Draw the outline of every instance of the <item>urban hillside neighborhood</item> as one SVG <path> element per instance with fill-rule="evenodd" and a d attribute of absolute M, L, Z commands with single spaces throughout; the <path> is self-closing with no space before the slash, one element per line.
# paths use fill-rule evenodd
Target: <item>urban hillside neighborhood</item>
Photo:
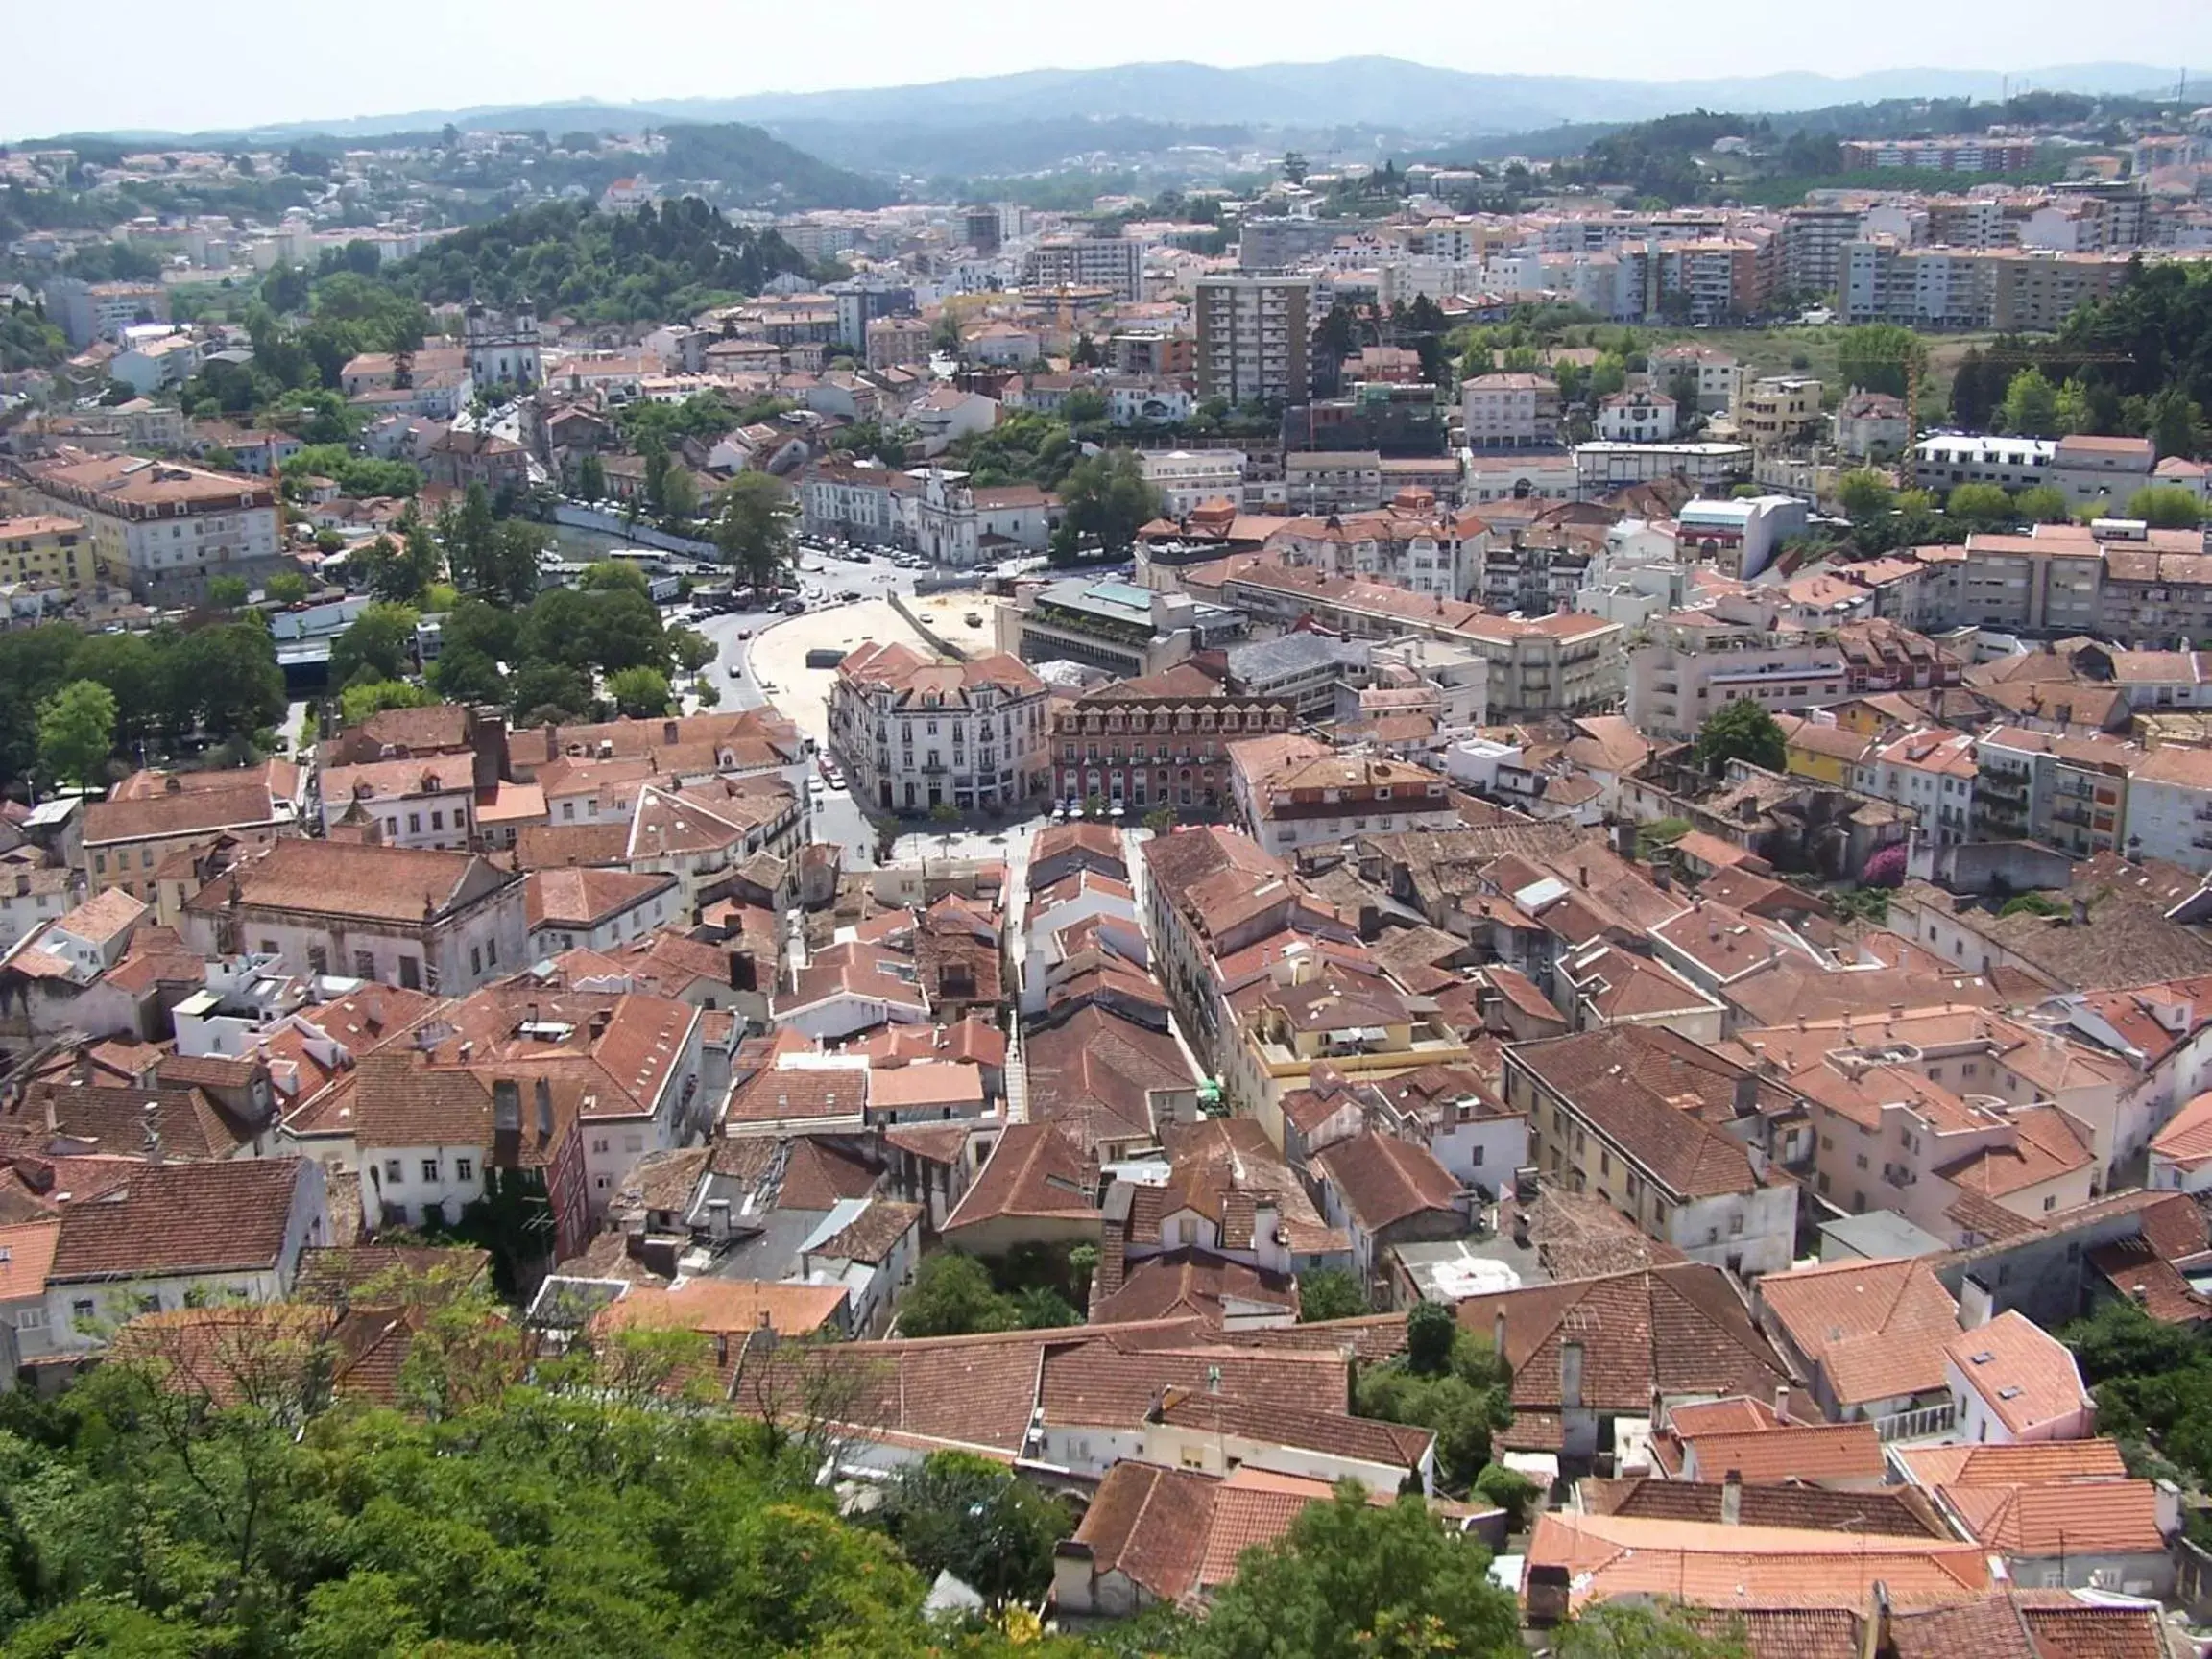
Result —
<path fill-rule="evenodd" d="M 2212 115 L 2181 86 L 1662 117 L 1351 159 L 1319 130 L 1099 118 L 1095 143 L 938 126 L 904 165 L 855 125 L 647 120 L 611 105 L 390 132 L 53 138 L 0 146 L 0 1655 L 1012 1654 L 1334 1659 L 1394 1653 L 1695 1659 L 2195 1659 L 2212 1645 Z"/>

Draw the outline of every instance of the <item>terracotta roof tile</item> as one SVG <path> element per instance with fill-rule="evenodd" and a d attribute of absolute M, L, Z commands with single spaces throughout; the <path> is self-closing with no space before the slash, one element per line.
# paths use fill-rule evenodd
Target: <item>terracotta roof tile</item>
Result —
<path fill-rule="evenodd" d="M 125 1182 L 97 1196 L 74 1203 L 63 1212 L 51 1272 L 53 1282 L 77 1282 L 167 1273 L 177 1274 L 274 1270 L 280 1259 L 304 1163 L 295 1158 L 211 1164 L 171 1164 L 137 1167 Z"/>

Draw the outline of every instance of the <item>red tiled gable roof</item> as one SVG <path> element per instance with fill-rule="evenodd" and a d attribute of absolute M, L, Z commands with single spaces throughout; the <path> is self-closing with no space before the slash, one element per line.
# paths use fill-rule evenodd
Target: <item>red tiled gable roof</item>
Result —
<path fill-rule="evenodd" d="M 1290 1274 L 1251 1266 L 1200 1249 L 1185 1248 L 1147 1258 L 1131 1267 L 1118 1288 L 1094 1302 L 1089 1316 L 1093 1326 L 1182 1317 L 1197 1318 L 1214 1330 L 1222 1326 L 1226 1300 L 1265 1305 L 1295 1316 L 1298 1306 L 1296 1281 Z"/>
<path fill-rule="evenodd" d="M 132 1157 L 145 1156 L 148 1122 L 159 1133 L 163 1156 L 195 1162 L 229 1160 L 254 1140 L 261 1127 L 238 1119 L 196 1087 L 82 1085 L 68 1079 L 30 1084 L 13 1110 L 0 1114 L 0 1128 L 17 1130 L 42 1145 L 58 1141 L 89 1143 L 79 1149 Z"/>
<path fill-rule="evenodd" d="M 1951 1362 L 1984 1399 L 1987 1408 L 2016 1436 L 2029 1437 L 2052 1425 L 2080 1415 L 2084 1421 L 2094 1407 L 2070 1351 L 2016 1310 L 2008 1310 L 1981 1326 L 1956 1334 L 1946 1347 Z"/>
<path fill-rule="evenodd" d="M 289 810 L 280 812 L 265 779 L 256 774 L 235 774 L 236 781 L 219 788 L 181 788 L 172 793 L 95 803 L 84 811 L 84 843 L 89 849 L 140 840 L 212 833 L 228 830 L 264 828 L 293 822 Z"/>
<path fill-rule="evenodd" d="M 2103 1437 L 2089 1440 L 1931 1446 L 1900 1448 L 1896 1456 L 1907 1478 L 1922 1487 L 1955 1489 L 1976 1485 L 2041 1485 L 2058 1481 L 2123 1478 L 2127 1471 L 2116 1442 Z"/>
<path fill-rule="evenodd" d="M 1096 1217 L 1099 1213 L 1094 1198 L 1094 1179 L 1088 1174 L 1080 1153 L 1066 1133 L 1049 1123 L 1009 1123 L 942 1230 L 950 1241 L 964 1227 L 1006 1216 Z"/>
<path fill-rule="evenodd" d="M 50 1277 L 56 1284 L 155 1275 L 273 1270 L 279 1262 L 304 1162 L 297 1159 L 270 1159 L 213 1164 L 167 1164 L 134 1169 L 125 1183 L 64 1209 Z"/>
<path fill-rule="evenodd" d="M 1740 1521 L 1743 1525 L 1832 1530 L 1846 1529 L 1899 1536 L 1952 1540 L 1953 1534 L 1931 1502 L 1914 1486 L 1839 1491 L 1799 1483 L 1744 1481 L 1739 1490 Z M 1723 1482 L 1637 1477 L 1611 1480 L 1585 1479 L 1578 1487 L 1584 1507 L 1593 1512 L 1648 1519 L 1717 1522 L 1723 1518 Z"/>
<path fill-rule="evenodd" d="M 1037 1399 L 1045 1422 L 1062 1426 L 1132 1427 L 1143 1421 L 1164 1389 L 1172 1386 L 1253 1400 L 1314 1414 L 1341 1413 L 1348 1399 L 1350 1366 L 1339 1355 L 1321 1351 L 1261 1351 L 1238 1344 L 1164 1348 L 1148 1333 L 1157 1327 L 1133 1325 L 1114 1328 L 1093 1339 L 1057 1345 L 1045 1353 Z"/>
<path fill-rule="evenodd" d="M 417 924 L 520 877 L 505 876 L 475 854 L 328 841 L 281 839 L 264 851 L 249 855 L 186 901 L 186 909 L 202 914 L 219 914 L 234 892 L 245 905 L 327 916 L 349 916 Z"/>
<path fill-rule="evenodd" d="M 590 929 L 678 887 L 674 875 L 596 869 L 555 869 L 530 873 L 525 878 L 526 921 L 532 928 L 546 926 Z"/>
<path fill-rule="evenodd" d="M 1761 1299 L 1809 1362 L 1822 1368 L 1838 1402 L 1849 1405 L 1942 1389 L 1945 1344 L 1959 1332 L 1957 1303 L 1922 1261 L 1875 1261 L 1825 1264 L 1765 1277 L 1758 1286 Z"/>
<path fill-rule="evenodd" d="M 1678 1263 L 1464 1299 L 1456 1310 L 1461 1325 L 1488 1339 L 1499 1314 L 1505 1318 L 1504 1356 L 1511 1369 L 1516 1421 L 1504 1443 L 1516 1446 L 1529 1413 L 1541 1418 L 1560 1408 L 1561 1348 L 1571 1342 L 1583 1347 L 1582 1396 L 1585 1406 L 1599 1410 L 1648 1411 L 1654 1389 L 1663 1394 L 1745 1395 L 1767 1399 L 1792 1379 L 1722 1270 L 1697 1262 Z"/>
<path fill-rule="evenodd" d="M 1939 1488 L 1939 1496 L 1982 1546 L 2010 1557 L 2041 1557 L 2066 1554 L 2163 1553 L 2167 1543 L 2157 1527 L 2157 1490 L 2148 1479 L 2070 1480 L 2047 1485 L 1978 1485 Z"/>
<path fill-rule="evenodd" d="M 1426 1146 L 1371 1130 L 1324 1149 L 1313 1160 L 1327 1181 L 1338 1191 L 1350 1212 L 1369 1233 L 1377 1233 L 1425 1211 L 1456 1211 L 1462 1188 Z"/>

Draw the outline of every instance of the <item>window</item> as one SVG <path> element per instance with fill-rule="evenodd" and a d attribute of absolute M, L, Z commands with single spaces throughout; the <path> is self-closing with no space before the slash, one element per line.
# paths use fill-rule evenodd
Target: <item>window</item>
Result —
<path fill-rule="evenodd" d="M 641 1133 L 634 1133 L 625 1136 L 625 1151 L 631 1153 L 639 1153 L 643 1151 L 644 1139 Z"/>
<path fill-rule="evenodd" d="M 373 953 L 365 950 L 356 950 L 353 956 L 354 966 L 354 976 L 366 980 L 373 980 L 375 974 Z"/>
<path fill-rule="evenodd" d="M 483 967 L 481 948 L 471 947 L 470 951 L 470 970 L 472 975 L 480 974 Z"/>
<path fill-rule="evenodd" d="M 72 1321 L 80 1323 L 88 1322 L 96 1317 L 96 1303 L 90 1299 L 76 1299 L 71 1302 Z"/>
<path fill-rule="evenodd" d="M 44 1329 L 46 1322 L 46 1312 L 42 1306 L 34 1306 L 21 1309 L 16 1315 L 16 1329 L 25 1331 Z"/>
<path fill-rule="evenodd" d="M 498 960 L 496 939 L 487 940 L 484 948 L 486 960 L 489 965 L 497 966 Z"/>
<path fill-rule="evenodd" d="M 408 817 L 408 830 L 410 833 L 420 833 L 421 830 L 421 816 L 420 812 L 409 812 Z"/>
<path fill-rule="evenodd" d="M 387 1160 L 384 1167 L 386 1180 L 396 1185 L 403 1182 L 403 1166 L 401 1161 L 396 1158 Z"/>
<path fill-rule="evenodd" d="M 161 1310 L 160 1299 L 157 1293 L 142 1293 L 135 1298 L 137 1310 L 143 1314 L 155 1314 Z"/>
<path fill-rule="evenodd" d="M 431 827 L 433 830 L 442 830 L 444 827 L 444 814 L 442 810 L 433 810 L 430 815 L 431 819 Z"/>
<path fill-rule="evenodd" d="M 437 1183 L 440 1178 L 440 1162 L 434 1157 L 421 1160 L 421 1165 L 422 1179 L 427 1183 Z"/>
<path fill-rule="evenodd" d="M 421 989 L 421 960 L 412 956 L 400 956 L 398 960 L 398 978 L 402 988 L 417 990 Z"/>
<path fill-rule="evenodd" d="M 2046 1195 L 2043 1201 L 2043 1211 L 2052 1212 L 2056 1208 L 2057 1200 L 2056 1195 Z"/>
<path fill-rule="evenodd" d="M 591 1150 L 594 1154 L 604 1155 L 610 1151 L 610 1141 L 604 1137 L 592 1140 Z"/>
<path fill-rule="evenodd" d="M 320 945 L 312 945 L 307 948 L 306 955 L 311 974 L 321 976 L 328 974 L 328 954 L 326 947 Z"/>
<path fill-rule="evenodd" d="M 473 1180 L 473 1160 L 467 1157 L 457 1157 L 455 1161 L 455 1177 L 458 1182 L 466 1184 Z"/>

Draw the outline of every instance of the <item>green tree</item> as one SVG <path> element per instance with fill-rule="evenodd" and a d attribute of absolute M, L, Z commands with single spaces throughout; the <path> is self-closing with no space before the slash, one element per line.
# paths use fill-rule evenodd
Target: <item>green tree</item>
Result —
<path fill-rule="evenodd" d="M 925 1258 L 898 1307 L 898 1330 L 904 1336 L 956 1335 L 1019 1328 L 1019 1319 L 1010 1302 L 994 1289 L 988 1271 L 975 1258 L 954 1251 L 942 1251 Z"/>
<path fill-rule="evenodd" d="M 631 591 L 641 597 L 649 596 L 650 586 L 644 573 L 633 564 L 609 559 L 597 561 L 587 566 L 578 579 L 577 589 L 584 592 Z"/>
<path fill-rule="evenodd" d="M 1299 1275 L 1298 1282 L 1301 1321 L 1311 1322 L 1358 1317 L 1371 1310 L 1365 1294 L 1358 1279 L 1349 1271 L 1342 1269 L 1323 1269 Z"/>
<path fill-rule="evenodd" d="M 878 1517 L 907 1560 L 928 1578 L 949 1571 L 995 1604 L 1036 1599 L 1050 1586 L 1054 1547 L 1074 1530 L 1066 1505 L 998 1463 L 962 1452 L 939 1452 L 902 1467 L 885 1488 Z"/>
<path fill-rule="evenodd" d="M 608 486 L 603 463 L 595 453 L 587 453 L 577 465 L 575 494 L 583 500 L 595 503 L 608 497 Z"/>
<path fill-rule="evenodd" d="M 149 636 L 124 633 L 86 636 L 69 658 L 67 667 L 71 678 L 98 681 L 114 695 L 117 706 L 116 737 L 126 745 L 153 737 L 167 709 L 163 671 L 165 652 L 175 647 L 176 637 L 165 634 L 158 648 Z"/>
<path fill-rule="evenodd" d="M 666 630 L 666 639 L 671 657 L 676 666 L 694 679 L 717 659 L 718 649 L 713 641 L 696 630 L 686 627 Z"/>
<path fill-rule="evenodd" d="M 2089 390 L 2078 377 L 2069 379 L 2058 387 L 2053 403 L 2053 422 L 2057 435 L 2094 432 L 2098 423 Z"/>
<path fill-rule="evenodd" d="M 274 643 L 267 630 L 252 621 L 201 628 L 185 636 L 163 657 L 163 696 L 168 723 L 182 733 L 198 729 L 220 741 L 243 739 L 274 727 L 283 716 L 287 703 L 283 675 L 275 659 Z"/>
<path fill-rule="evenodd" d="M 249 598 L 250 589 L 247 581 L 242 577 L 227 575 L 208 578 L 204 586 L 208 606 L 218 610 L 234 611 L 244 606 Z"/>
<path fill-rule="evenodd" d="M 668 712 L 670 689 L 667 678 L 658 670 L 643 665 L 616 670 L 606 678 L 607 690 L 622 715 L 636 718 L 658 717 Z"/>
<path fill-rule="evenodd" d="M 1408 1310 L 1406 1327 L 1406 1361 L 1408 1369 L 1417 1375 L 1435 1376 L 1444 1374 L 1450 1367 L 1454 1343 L 1459 1330 L 1452 1310 L 1439 1303 L 1423 1300 Z"/>
<path fill-rule="evenodd" d="M 518 720 L 531 726 L 550 720 L 567 722 L 576 720 L 591 709 L 593 701 L 591 683 L 587 673 L 571 664 L 539 659 L 524 661 L 516 668 L 511 681 L 512 706 Z"/>
<path fill-rule="evenodd" d="M 84 784 L 99 783 L 114 746 L 118 706 L 115 695 L 96 680 L 76 680 L 64 685 L 38 708 L 37 747 L 41 767 L 57 781 Z"/>
<path fill-rule="evenodd" d="M 1946 500 L 1945 509 L 1947 515 L 1978 528 L 1988 528 L 2016 522 L 2021 516 L 2011 497 L 2001 485 L 1969 482 L 1955 486 Z"/>
<path fill-rule="evenodd" d="M 1839 373 L 1845 387 L 1885 393 L 1903 398 L 1908 389 L 1908 365 L 1915 364 L 1924 372 L 1927 364 L 1927 345 L 1913 330 L 1898 325 L 1879 324 L 1845 328 L 1837 346 Z"/>
<path fill-rule="evenodd" d="M 1062 561 L 1072 560 L 1082 549 L 1094 545 L 1113 558 L 1126 554 L 1134 543 L 1137 531 L 1163 512 L 1160 491 L 1146 481 L 1135 451 L 1122 449 L 1078 461 L 1060 485 L 1062 518 L 1052 541 L 1052 557 Z"/>
<path fill-rule="evenodd" d="M 305 600 L 309 591 L 309 585 L 304 575 L 297 571 L 279 570 L 269 576 L 264 585 L 264 591 L 268 599 L 281 605 L 296 605 Z"/>
<path fill-rule="evenodd" d="M 371 603 L 332 645 L 328 671 L 330 684 L 341 688 L 359 679 L 389 681 L 403 679 L 414 670 L 418 614 L 411 607 L 382 602 Z"/>
<path fill-rule="evenodd" d="M 1846 515 L 1855 520 L 1867 520 L 1887 516 L 1895 506 L 1895 492 L 1885 475 L 1873 469 L 1863 469 L 1844 473 L 1838 481 L 1838 498 Z"/>
<path fill-rule="evenodd" d="M 454 586 L 462 590 L 480 591 L 493 586 L 486 580 L 492 564 L 494 519 L 490 496 L 482 483 L 470 483 L 459 503 L 449 503 L 437 518 L 436 537 Z M 425 581 L 436 574 L 434 569 L 425 576 Z"/>
<path fill-rule="evenodd" d="M 2059 437 L 2057 390 L 2038 367 L 2030 367 L 2015 373 L 2008 386 L 1998 414 L 2005 432 L 2022 436 L 2047 438 Z"/>
<path fill-rule="evenodd" d="M 403 680 L 358 680 L 344 686 L 340 694 L 341 720 L 346 727 L 355 726 L 385 709 L 431 706 L 439 700 L 430 690 Z"/>
<path fill-rule="evenodd" d="M 662 481 L 661 503 L 664 517 L 672 520 L 687 521 L 696 515 L 701 500 L 696 480 L 688 469 L 679 464 L 670 467 Z"/>
<path fill-rule="evenodd" d="M 2038 485 L 2023 489 L 2013 499 L 2013 510 L 2018 518 L 2032 523 L 2061 523 L 2071 521 L 2072 516 L 2070 505 L 2063 490 L 2054 485 Z"/>
<path fill-rule="evenodd" d="M 2205 421 L 2201 408 L 2179 384 L 2162 387 L 2150 400 L 2146 412 L 2146 430 L 2160 457 L 2191 458 L 2200 452 L 2206 445 Z"/>
<path fill-rule="evenodd" d="M 1770 711 L 1753 700 L 1738 697 L 1705 718 L 1695 740 L 1695 757 L 1711 777 L 1722 777 L 1730 760 L 1741 759 L 1770 771 L 1783 772 L 1788 764 L 1785 735 Z"/>
<path fill-rule="evenodd" d="M 2152 486 L 2136 491 L 2128 501 L 2127 516 L 2158 528 L 2196 528 L 2203 519 L 2203 503 L 2193 492 L 2176 486 Z"/>
<path fill-rule="evenodd" d="M 1189 1644 L 1191 1659 L 1357 1659 L 1362 1655 L 1449 1653 L 1472 1659 L 1516 1659 L 1523 1653 L 1515 1598 L 1488 1581 L 1489 1552 L 1473 1539 L 1447 1529 L 1415 1497 L 1405 1497 L 1386 1506 L 1371 1503 L 1357 1484 L 1345 1483 L 1331 1501 L 1309 1505 L 1277 1543 L 1248 1552 Z"/>
<path fill-rule="evenodd" d="M 709 534 L 721 556 L 751 586 L 781 584 L 792 564 L 796 541 L 796 511 L 787 489 L 778 480 L 764 473 L 739 472 L 719 493 Z"/>

